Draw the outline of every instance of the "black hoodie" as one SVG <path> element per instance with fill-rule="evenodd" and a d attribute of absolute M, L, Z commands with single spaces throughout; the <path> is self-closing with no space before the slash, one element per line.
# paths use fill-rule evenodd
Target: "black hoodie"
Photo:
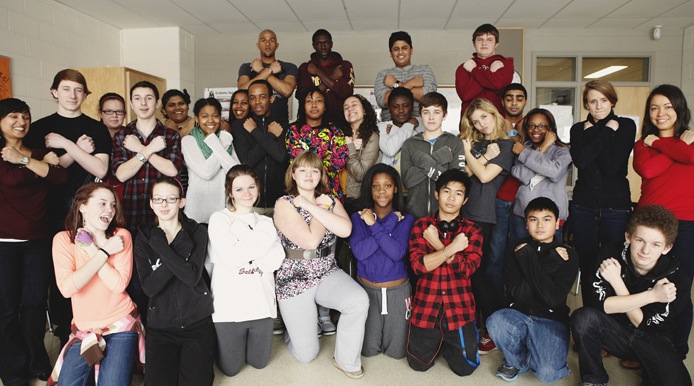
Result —
<path fill-rule="evenodd" d="M 203 278 L 205 271 L 204 264 L 208 241 L 207 229 L 194 221 L 184 217 L 181 221 L 182 227 L 170 245 L 163 230 L 154 223 L 144 223 L 139 226 L 139 233 L 135 243 L 134 254 L 138 272 L 144 293 L 150 298 L 147 312 L 148 320 L 148 327 L 164 329 L 171 328 L 184 328 L 213 314 L 212 296 L 207 283 Z"/>

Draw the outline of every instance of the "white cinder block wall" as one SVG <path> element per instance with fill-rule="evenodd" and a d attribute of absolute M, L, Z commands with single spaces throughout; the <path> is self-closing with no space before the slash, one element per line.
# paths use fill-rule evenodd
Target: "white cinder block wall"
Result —
<path fill-rule="evenodd" d="M 11 76 L 13 96 L 26 101 L 31 107 L 34 120 L 56 112 L 56 104 L 49 91 L 54 75 L 63 68 L 81 67 L 120 66 L 121 44 L 120 30 L 110 25 L 92 18 L 56 2 L 47 0 L 5 0 L 0 3 L 0 55 L 11 57 Z"/>
<path fill-rule="evenodd" d="M 682 88 L 691 110 L 694 105 L 694 25 L 684 30 L 682 57 Z"/>

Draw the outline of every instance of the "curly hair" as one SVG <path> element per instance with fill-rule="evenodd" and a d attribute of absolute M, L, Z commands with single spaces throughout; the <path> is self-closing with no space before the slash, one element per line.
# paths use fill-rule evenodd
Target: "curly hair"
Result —
<path fill-rule="evenodd" d="M 312 86 L 302 91 L 297 97 L 298 101 L 297 120 L 291 125 L 299 128 L 306 124 L 306 99 L 310 96 L 312 96 L 316 93 L 320 94 L 323 98 L 325 104 L 326 98 L 326 93 L 316 86 Z M 325 112 L 321 118 L 321 126 L 323 127 L 328 125 Z"/>
<path fill-rule="evenodd" d="M 480 142 L 484 139 L 484 135 L 479 130 L 475 129 L 471 117 L 476 110 L 480 110 L 486 112 L 494 117 L 495 127 L 491 135 L 493 140 L 500 139 L 509 139 L 505 129 L 506 125 L 506 121 L 493 104 L 486 99 L 478 98 L 473 101 L 467 108 L 460 124 L 460 139 L 468 139 L 473 143 Z"/>
<path fill-rule="evenodd" d="M 364 148 L 373 133 L 378 133 L 377 119 L 375 111 L 370 102 L 363 96 L 359 94 L 355 94 L 345 99 L 346 100 L 353 97 L 360 101 L 361 104 L 364 111 L 364 118 L 358 129 L 358 139 L 362 139 Z M 343 120 L 342 125 L 345 136 L 353 136 L 353 129 L 350 124 L 346 122 L 343 114 Z"/>
<path fill-rule="evenodd" d="M 675 124 L 675 136 L 679 137 L 682 133 L 688 129 L 691 119 L 691 112 L 689 108 L 685 97 L 681 89 L 673 85 L 667 84 L 663 84 L 652 90 L 648 97 L 646 102 L 641 135 L 641 139 L 645 139 L 648 135 L 652 134 L 657 136 L 659 132 L 658 128 L 653 124 L 650 118 L 650 108 L 651 102 L 655 95 L 660 95 L 668 99 L 672 105 L 677 116 Z"/>
<path fill-rule="evenodd" d="M 678 227 L 679 221 L 673 213 L 667 209 L 659 205 L 647 205 L 638 209 L 632 214 L 627 226 L 627 233 L 631 235 L 635 233 L 638 226 L 642 226 L 660 231 L 663 235 L 668 246 L 673 245 L 677 236 Z"/>

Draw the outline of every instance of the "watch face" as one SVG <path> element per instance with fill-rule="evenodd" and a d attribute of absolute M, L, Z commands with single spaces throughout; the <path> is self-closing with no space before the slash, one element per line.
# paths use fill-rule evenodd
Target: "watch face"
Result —
<path fill-rule="evenodd" d="M 139 161 L 144 162 L 146 160 L 144 155 L 142 153 L 138 153 L 137 152 L 136 157 Z"/>
<path fill-rule="evenodd" d="M 20 159 L 20 163 L 24 165 L 27 165 L 29 162 L 29 157 L 27 156 L 22 156 Z"/>

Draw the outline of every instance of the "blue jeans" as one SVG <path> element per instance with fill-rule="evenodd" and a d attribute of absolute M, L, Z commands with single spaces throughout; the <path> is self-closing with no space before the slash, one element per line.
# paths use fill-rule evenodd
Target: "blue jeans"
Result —
<path fill-rule="evenodd" d="M 596 384 L 607 383 L 609 379 L 608 375 L 603 365 L 600 353 L 602 348 L 619 358 L 641 362 L 643 368 L 642 376 L 643 380 L 642 385 L 691 385 L 691 379 L 687 369 L 671 341 L 667 337 L 651 334 L 642 330 L 620 324 L 614 318 L 600 310 L 589 307 L 584 307 L 575 311 L 572 315 L 571 324 L 574 340 L 577 344 L 579 351 L 579 365 L 581 381 Z"/>
<path fill-rule="evenodd" d="M 105 335 L 106 347 L 103 358 L 100 363 L 99 384 L 113 386 L 129 386 L 131 382 L 132 370 L 137 351 L 138 334 L 133 331 L 129 331 Z M 59 377 L 59 384 L 64 385 L 77 386 L 94 385 L 93 367 L 89 367 L 80 354 L 81 342 L 72 345 L 67 351 Z"/>
<path fill-rule="evenodd" d="M 51 273 L 51 239 L 17 242 L 0 242 L 0 377 L 4 384 L 24 383 L 33 375 L 48 371 L 51 367 L 44 343 L 46 320 L 46 304 Z"/>
<path fill-rule="evenodd" d="M 503 262 L 508 241 L 512 239 L 509 235 L 510 228 L 509 223 L 513 208 L 514 202 L 502 200 L 496 197 L 496 223 L 492 230 L 490 246 L 490 250 L 486 275 L 490 282 L 493 288 L 497 293 L 500 299 L 503 299 L 504 292 L 503 271 Z"/>
<path fill-rule="evenodd" d="M 519 240 L 530 237 L 530 235 L 526 226 L 526 222 L 524 217 L 512 214 L 510 219 L 511 237 L 509 238 L 511 245 L 515 245 Z M 563 234 L 561 225 L 555 232 L 554 236 L 556 240 L 562 241 Z"/>
<path fill-rule="evenodd" d="M 567 325 L 554 320 L 527 315 L 514 309 L 506 308 L 493 313 L 487 320 L 487 328 L 491 338 L 504 355 L 505 363 L 518 369 L 529 367 L 541 383 L 553 383 L 567 376 L 570 372 L 566 361 L 568 353 L 569 339 L 569 330 Z"/>
<path fill-rule="evenodd" d="M 570 215 L 574 237 L 575 248 L 579 256 L 579 266 L 582 273 L 581 280 L 583 304 L 587 304 L 588 296 L 587 289 L 591 288 L 595 270 L 597 269 L 597 257 L 600 246 L 607 243 L 624 242 L 626 226 L 630 216 L 630 209 L 592 208 L 573 203 L 570 209 Z"/>

